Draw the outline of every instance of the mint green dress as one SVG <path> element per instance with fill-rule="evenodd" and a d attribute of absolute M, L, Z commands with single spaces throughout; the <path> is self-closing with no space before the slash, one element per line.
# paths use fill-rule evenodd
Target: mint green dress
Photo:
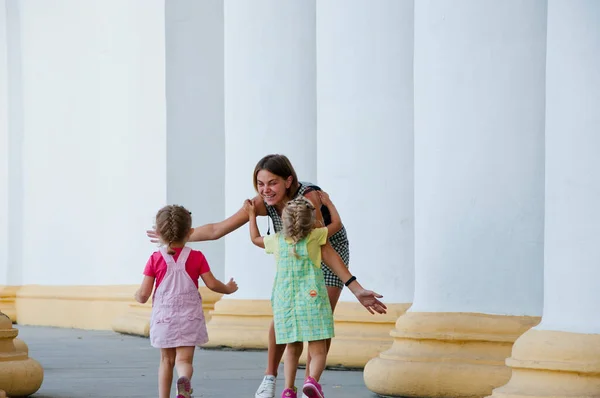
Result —
<path fill-rule="evenodd" d="M 323 273 L 319 263 L 316 267 L 308 253 L 308 244 L 320 245 L 317 241 L 308 237 L 297 243 L 296 248 L 297 258 L 292 251 L 293 245 L 288 244 L 282 234 L 278 233 L 272 237 L 276 242 L 274 253 L 276 258 L 277 270 L 271 300 L 273 312 L 276 343 L 281 344 L 321 340 L 334 337 L 334 328 L 332 311 L 328 296 Z"/>

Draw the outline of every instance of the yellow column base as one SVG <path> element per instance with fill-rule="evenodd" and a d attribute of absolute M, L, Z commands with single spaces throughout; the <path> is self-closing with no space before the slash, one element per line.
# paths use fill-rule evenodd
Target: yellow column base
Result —
<path fill-rule="evenodd" d="M 393 341 L 390 334 L 398 317 L 406 311 L 411 304 L 393 304 L 388 306 L 389 310 L 387 315 L 371 315 L 359 303 L 339 303 L 336 310 L 335 323 L 336 336 L 332 343 L 327 362 L 327 366 L 340 366 L 356 368 L 362 368 L 372 358 L 391 346 Z M 270 300 L 246 300 L 224 299 L 216 303 L 208 329 L 210 342 L 203 346 L 207 348 L 230 347 L 236 349 L 268 349 L 268 331 L 272 318 L 272 312 Z M 305 365 L 306 359 L 306 349 L 300 361 Z"/>
<path fill-rule="evenodd" d="M 600 398 L 600 334 L 583 334 L 555 331 L 531 329 L 515 342 L 511 357 L 505 362 L 512 370 L 512 376 L 507 384 L 494 390 L 491 397 L 502 398 L 560 398 Z"/>
<path fill-rule="evenodd" d="M 482 397 L 490 394 L 493 389 L 506 383 L 510 377 L 510 369 L 505 366 L 504 361 L 510 356 L 513 343 L 522 334 L 539 322 L 538 317 L 492 315 L 472 313 L 436 313 L 408 312 L 397 320 L 395 329 L 391 334 L 394 339 L 392 347 L 367 364 L 364 371 L 364 380 L 369 389 L 378 394 L 388 396 L 423 397 Z"/>
<path fill-rule="evenodd" d="M 335 337 L 332 341 L 326 364 L 330 367 L 363 368 L 368 361 L 378 356 L 378 354 L 390 348 L 393 342 L 390 332 L 394 327 L 396 320 L 407 311 L 411 304 L 388 304 L 387 315 L 371 315 L 360 303 L 344 302 L 339 302 L 335 311 Z M 305 346 L 300 362 L 302 364 L 306 364 L 307 350 Z"/>
<path fill-rule="evenodd" d="M 211 320 L 207 326 L 209 337 L 209 342 L 203 346 L 215 348 L 224 346 L 239 349 L 243 348 L 250 349 L 266 349 L 268 346 L 268 332 L 269 326 L 272 320 L 272 312 L 270 300 L 251 300 L 223 299 L 218 302 L 215 305 Z"/>
<path fill-rule="evenodd" d="M 121 333 L 149 337 L 150 323 L 152 305 L 150 301 L 145 304 L 134 303 L 130 304 L 127 312 L 115 318 L 112 323 L 112 330 Z M 199 288 L 203 302 L 203 308 L 206 321 L 209 322 L 211 318 L 211 311 L 215 308 L 215 303 L 221 299 L 222 294 L 216 293 L 203 286 Z"/>
<path fill-rule="evenodd" d="M 15 338 L 13 341 L 16 351 L 26 353 L 24 354 L 28 354 L 29 352 L 28 346 L 26 345 L 24 341 L 18 338 Z"/>
<path fill-rule="evenodd" d="M 113 319 L 127 311 L 129 304 L 134 303 L 133 295 L 138 285 L 84 286 L 58 286 L 24 285 L 17 291 L 16 304 L 19 324 L 26 325 L 48 326 L 100 330 L 111 330 L 111 324 Z"/>
<path fill-rule="evenodd" d="M 0 311 L 9 317 L 13 323 L 17 323 L 17 315 L 15 302 L 16 298 L 16 294 L 20 287 L 21 286 L 0 286 Z"/>
<path fill-rule="evenodd" d="M 29 358 L 27 352 L 17 350 L 13 342 L 19 332 L 12 327 L 12 321 L 7 316 L 0 312 L 0 390 L 9 396 L 28 396 L 33 394 L 38 391 L 42 384 L 43 378 L 43 369 L 39 363 L 33 359 Z M 25 344 L 21 341 L 20 345 L 21 347 Z"/>
<path fill-rule="evenodd" d="M 124 314 L 119 316 L 114 319 L 111 326 L 113 331 L 120 333 L 140 336 L 145 337 L 149 337 L 150 320 L 152 307 L 150 302 L 145 304 L 133 303 L 129 305 L 128 311 Z"/>

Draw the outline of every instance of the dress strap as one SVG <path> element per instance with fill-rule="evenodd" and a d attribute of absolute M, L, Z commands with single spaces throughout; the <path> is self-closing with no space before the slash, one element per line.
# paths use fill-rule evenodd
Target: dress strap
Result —
<path fill-rule="evenodd" d="M 168 266 L 171 267 L 179 266 L 179 268 L 185 269 L 185 265 L 192 249 L 186 246 L 182 249 L 176 263 L 172 255 L 167 253 L 167 249 L 163 247 L 160 250 L 160 252 Z"/>
<path fill-rule="evenodd" d="M 183 267 L 184 268 L 190 253 L 191 253 L 191 248 L 190 248 L 186 246 L 186 247 L 183 248 L 177 260 L 177 264 Z"/>

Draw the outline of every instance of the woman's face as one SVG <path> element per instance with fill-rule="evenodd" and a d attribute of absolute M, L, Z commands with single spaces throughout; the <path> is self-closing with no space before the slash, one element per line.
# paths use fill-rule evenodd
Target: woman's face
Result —
<path fill-rule="evenodd" d="M 291 186 L 292 180 L 291 176 L 285 179 L 266 170 L 260 170 L 257 174 L 257 186 L 259 195 L 262 197 L 267 204 L 273 206 L 286 200 L 286 190 Z"/>

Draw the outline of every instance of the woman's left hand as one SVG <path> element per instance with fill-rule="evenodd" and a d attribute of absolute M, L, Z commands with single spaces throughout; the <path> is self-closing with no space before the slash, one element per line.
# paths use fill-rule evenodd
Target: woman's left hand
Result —
<path fill-rule="evenodd" d="M 369 290 L 363 289 L 355 293 L 356 297 L 363 306 L 372 314 L 377 313 L 382 314 L 386 314 L 387 306 L 377 299 L 384 297 L 379 294 Z"/>

